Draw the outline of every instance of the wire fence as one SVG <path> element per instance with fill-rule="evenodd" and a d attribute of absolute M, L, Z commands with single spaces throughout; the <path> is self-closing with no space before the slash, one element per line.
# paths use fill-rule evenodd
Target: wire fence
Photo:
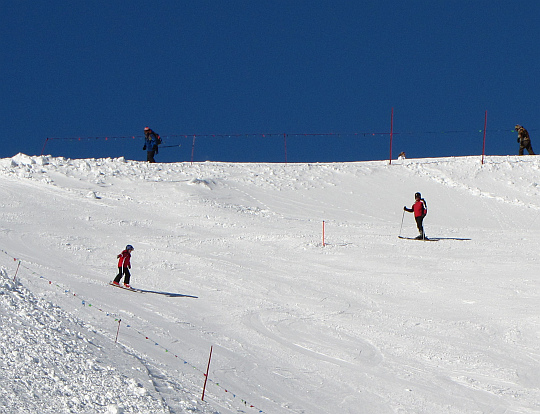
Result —
<path fill-rule="evenodd" d="M 335 133 L 259 133 L 237 134 L 177 134 L 161 135 L 163 142 L 156 157 L 157 162 L 198 162 L 211 161 L 234 162 L 342 162 L 374 160 L 385 160 L 396 158 L 401 152 L 405 152 L 407 158 L 418 158 L 477 155 L 483 154 L 484 129 L 472 130 L 436 130 L 394 132 L 374 131 Z M 136 160 L 146 160 L 146 153 L 142 148 L 144 144 L 144 136 L 54 137 L 46 138 L 42 148 L 41 155 L 63 156 L 67 158 L 114 158 L 123 157 Z M 516 142 L 517 132 L 512 129 L 486 129 L 486 155 L 508 155 L 517 154 L 519 146 Z M 393 139 L 393 150 L 388 147 Z"/>

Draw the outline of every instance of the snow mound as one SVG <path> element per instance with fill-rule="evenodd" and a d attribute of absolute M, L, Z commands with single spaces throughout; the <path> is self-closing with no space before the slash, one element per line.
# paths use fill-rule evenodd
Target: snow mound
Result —
<path fill-rule="evenodd" d="M 0 321 L 3 337 L 0 362 L 0 404 L 3 412 L 24 413 L 97 412 L 112 413 L 135 412 L 169 413 L 161 400 L 154 397 L 139 380 L 118 368 L 118 357 L 126 360 L 126 356 L 110 350 L 114 345 L 94 336 L 84 324 L 51 303 L 36 298 L 29 290 L 9 279 L 6 270 L 2 268 L 0 276 Z"/>

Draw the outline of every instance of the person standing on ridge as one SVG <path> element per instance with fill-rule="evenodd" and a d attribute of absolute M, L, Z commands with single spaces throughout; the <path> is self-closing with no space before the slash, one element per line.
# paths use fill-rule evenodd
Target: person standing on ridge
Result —
<path fill-rule="evenodd" d="M 415 220 L 419 231 L 420 235 L 415 238 L 421 240 L 426 240 L 427 238 L 425 235 L 423 227 L 423 220 L 427 214 L 427 204 L 418 191 L 415 195 L 415 202 L 410 210 L 404 205 L 404 211 L 414 213 Z"/>
<path fill-rule="evenodd" d="M 130 283 L 130 273 L 131 263 L 130 265 L 131 252 L 135 248 L 131 245 L 127 245 L 125 249 L 121 253 L 117 255 L 118 260 L 118 266 L 119 272 L 112 283 L 112 284 L 116 286 L 120 286 L 120 281 L 123 275 L 124 277 L 124 287 L 131 288 Z"/>
<path fill-rule="evenodd" d="M 145 127 L 144 131 L 145 137 L 145 143 L 142 149 L 147 151 L 147 161 L 150 163 L 155 163 L 154 155 L 158 154 L 158 145 L 162 143 L 160 136 L 149 128 L 150 127 Z"/>
<path fill-rule="evenodd" d="M 523 155 L 524 149 L 527 149 L 529 155 L 535 155 L 531 144 L 530 137 L 528 132 L 524 127 L 520 125 L 515 125 L 515 129 L 518 133 L 517 142 L 520 144 L 519 153 L 520 156 Z"/>

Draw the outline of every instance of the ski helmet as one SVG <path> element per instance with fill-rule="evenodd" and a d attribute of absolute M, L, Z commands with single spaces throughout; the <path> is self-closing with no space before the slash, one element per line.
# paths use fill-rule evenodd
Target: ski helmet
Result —
<path fill-rule="evenodd" d="M 128 244 L 129 245 L 127 245 L 125 250 L 134 250 L 134 247 L 133 246 Z"/>
<path fill-rule="evenodd" d="M 421 198 L 421 193 L 420 192 L 416 192 L 415 194 L 415 198 Z"/>
<path fill-rule="evenodd" d="M 144 130 L 144 131 L 148 131 L 151 129 L 149 127 L 145 127 Z"/>

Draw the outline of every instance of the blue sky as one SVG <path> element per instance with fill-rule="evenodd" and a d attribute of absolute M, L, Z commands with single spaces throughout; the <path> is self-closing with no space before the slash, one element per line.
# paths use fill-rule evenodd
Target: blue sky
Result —
<path fill-rule="evenodd" d="M 485 111 L 488 111 L 486 154 L 491 155 L 517 154 L 516 132 L 511 131 L 517 122 L 530 131 L 533 146 L 540 154 L 540 83 L 536 79 L 540 70 L 537 27 L 540 22 L 540 1 L 525 1 L 300 1 L 288 0 L 258 1 L 45 1 L 6 1 L 1 12 L 2 46 L 0 114 L 3 134 L 0 158 L 18 154 L 39 155 L 46 141 L 45 154 L 74 158 L 119 157 L 143 161 L 142 128 L 149 126 L 165 137 L 164 145 L 182 145 L 161 148 L 157 162 L 190 161 L 194 134 L 197 135 L 193 160 L 277 162 L 300 162 L 388 159 L 391 111 L 394 107 L 394 156 L 405 150 L 409 158 L 481 154 Z M 51 138 L 82 138 L 47 141 Z"/>

